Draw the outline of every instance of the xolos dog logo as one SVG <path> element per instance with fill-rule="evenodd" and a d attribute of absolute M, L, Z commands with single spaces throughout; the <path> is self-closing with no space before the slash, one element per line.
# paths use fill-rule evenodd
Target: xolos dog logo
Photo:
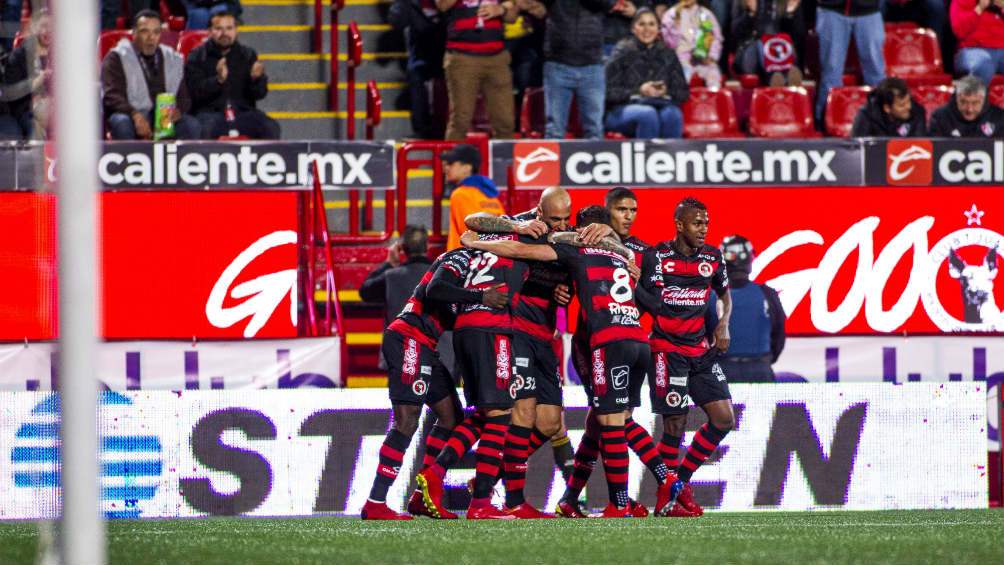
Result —
<path fill-rule="evenodd" d="M 560 185 L 560 151 L 559 144 L 555 142 L 516 142 L 513 147 L 513 156 L 516 167 L 514 173 L 516 186 L 526 186 L 543 187 Z"/>
<path fill-rule="evenodd" d="M 886 147 L 887 163 L 887 182 L 892 185 L 928 185 L 932 182 L 933 172 L 933 144 L 928 140 L 920 140 L 916 139 L 902 140 L 889 140 Z"/>

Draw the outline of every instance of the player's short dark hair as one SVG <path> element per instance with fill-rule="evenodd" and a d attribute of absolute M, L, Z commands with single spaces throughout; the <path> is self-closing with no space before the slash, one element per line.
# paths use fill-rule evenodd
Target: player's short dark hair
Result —
<path fill-rule="evenodd" d="M 686 211 L 692 209 L 707 211 L 707 207 L 703 203 L 692 197 L 686 197 L 677 206 L 675 210 L 674 217 L 675 220 L 681 219 Z"/>
<path fill-rule="evenodd" d="M 239 19 L 236 14 L 232 11 L 228 10 L 222 10 L 211 14 L 209 20 L 209 26 L 211 27 L 213 23 L 214 19 L 222 17 L 233 17 L 235 24 L 239 24 Z"/>
<path fill-rule="evenodd" d="M 428 249 L 428 233 L 424 226 L 410 225 L 405 226 L 401 236 L 402 251 L 409 257 L 423 255 L 427 253 Z"/>
<path fill-rule="evenodd" d="M 610 225 L 611 221 L 611 215 L 608 209 L 603 206 L 597 205 L 590 205 L 579 210 L 576 215 L 576 226 L 581 227 L 596 223 L 599 224 Z"/>
<path fill-rule="evenodd" d="M 157 20 L 162 23 L 164 23 L 159 13 L 151 9 L 144 9 L 137 12 L 133 20 L 133 28 L 135 29 L 138 25 L 139 20 L 142 18 L 153 18 Z"/>
<path fill-rule="evenodd" d="M 615 187 L 608 191 L 605 196 L 605 206 L 609 208 L 611 206 L 615 203 L 625 198 L 630 198 L 637 201 L 637 198 L 631 190 L 625 187 Z"/>
<path fill-rule="evenodd" d="M 903 78 L 895 77 L 886 77 L 879 82 L 874 91 L 875 101 L 882 107 L 889 105 L 891 106 L 895 101 L 905 95 L 909 95 L 909 86 Z"/>

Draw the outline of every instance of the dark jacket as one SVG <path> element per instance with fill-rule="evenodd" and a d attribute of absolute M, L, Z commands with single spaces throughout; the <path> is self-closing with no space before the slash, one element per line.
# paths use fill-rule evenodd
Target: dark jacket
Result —
<path fill-rule="evenodd" d="M 662 80 L 667 86 L 667 95 L 675 105 L 679 106 L 689 98 L 689 88 L 680 63 L 674 51 L 666 46 L 662 40 L 658 38 L 648 47 L 632 35 L 617 44 L 605 67 L 606 81 L 606 103 L 608 111 L 615 108 L 641 99 L 639 89 L 644 82 Z"/>
<path fill-rule="evenodd" d="M 399 314 L 408 301 L 432 262 L 427 256 L 422 255 L 413 257 L 409 257 L 397 267 L 392 267 L 390 263 L 385 261 L 372 272 L 367 277 L 360 286 L 359 295 L 365 302 L 386 304 L 385 316 L 385 326 Z"/>
<path fill-rule="evenodd" d="M 4 78 L 3 99 L 8 101 L 11 115 L 16 117 L 32 110 L 32 94 L 47 94 L 51 89 L 51 85 L 43 84 L 39 92 L 31 92 L 31 83 L 46 67 L 48 62 L 38 56 L 37 36 L 33 35 L 25 39 L 20 46 L 12 51 L 4 69 Z"/>
<path fill-rule="evenodd" d="M 958 110 L 955 93 L 947 104 L 932 111 L 928 130 L 928 134 L 933 137 L 981 137 L 1004 138 L 1004 109 L 987 101 L 979 115 L 974 120 L 966 121 Z"/>
<path fill-rule="evenodd" d="M 818 0 L 818 8 L 831 10 L 847 16 L 861 16 L 873 14 L 879 11 L 879 0 Z"/>
<path fill-rule="evenodd" d="M 617 0 L 543 0 L 548 10 L 547 14 L 544 47 L 545 60 L 571 66 L 582 66 L 602 64 L 603 32 L 604 17 L 614 6 Z"/>
<path fill-rule="evenodd" d="M 881 107 L 875 99 L 874 92 L 868 94 L 868 100 L 859 110 L 854 120 L 850 136 L 855 137 L 921 137 L 926 135 L 926 112 L 923 106 L 913 99 L 910 114 L 908 120 L 900 120 L 892 119 Z"/>
<path fill-rule="evenodd" d="M 250 74 L 251 66 L 258 58 L 255 50 L 236 41 L 226 55 L 228 74 L 226 81 L 221 85 L 216 79 L 216 65 L 223 55 L 219 47 L 211 39 L 189 52 L 184 69 L 185 81 L 192 99 L 192 114 L 204 111 L 224 111 L 228 98 L 235 110 L 246 110 L 254 108 L 256 101 L 264 98 L 267 94 L 268 87 L 267 74 L 252 81 Z"/>

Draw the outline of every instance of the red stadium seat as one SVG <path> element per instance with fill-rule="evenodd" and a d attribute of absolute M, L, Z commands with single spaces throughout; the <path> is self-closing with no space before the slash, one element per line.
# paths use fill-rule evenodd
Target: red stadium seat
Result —
<path fill-rule="evenodd" d="M 911 93 L 914 99 L 925 108 L 927 117 L 930 118 L 931 112 L 935 109 L 949 102 L 954 91 L 954 86 L 946 85 L 919 85 L 911 88 Z"/>
<path fill-rule="evenodd" d="M 738 129 L 738 124 L 733 97 L 730 90 L 724 89 L 700 88 L 690 88 L 690 97 L 681 107 L 684 119 L 683 134 L 685 138 L 706 138 L 745 137 Z"/>
<path fill-rule="evenodd" d="M 911 86 L 923 84 L 951 84 L 951 76 L 943 72 L 942 56 L 936 34 L 929 29 L 917 28 L 915 29 L 894 29 L 887 33 L 883 48 L 886 67 L 886 76 L 903 78 Z"/>
<path fill-rule="evenodd" d="M 203 44 L 209 36 L 208 30 L 185 30 L 180 33 L 176 48 L 181 55 L 187 59 L 189 52 L 196 47 Z"/>
<path fill-rule="evenodd" d="M 827 134 L 837 137 L 849 137 L 855 117 L 860 107 L 866 103 L 868 92 L 872 90 L 870 86 L 845 86 L 833 88 L 828 92 L 824 121 Z"/>
<path fill-rule="evenodd" d="M 995 105 L 1004 107 L 1004 83 L 999 83 L 994 85 L 989 88 L 989 96 L 988 96 L 990 103 Z"/>
<path fill-rule="evenodd" d="M 884 27 L 887 34 L 891 31 L 899 29 L 916 29 L 920 27 L 916 22 L 908 21 L 904 21 L 900 22 L 885 22 Z"/>
<path fill-rule="evenodd" d="M 132 39 L 132 30 L 102 30 L 98 39 L 98 47 L 99 61 L 104 59 L 108 52 L 119 43 L 121 39 Z"/>
<path fill-rule="evenodd" d="M 172 14 L 171 6 L 167 0 L 161 0 L 158 2 L 159 6 L 159 10 L 162 20 L 170 31 L 179 32 L 185 28 L 186 21 L 185 17 Z M 175 6 L 176 13 L 181 12 L 185 9 L 182 5 Z"/>
<path fill-rule="evenodd" d="M 752 99 L 749 128 L 751 134 L 756 137 L 779 138 L 801 138 L 820 137 L 813 127 L 813 118 L 812 105 L 807 91 L 802 87 L 759 87 L 754 90 Z"/>

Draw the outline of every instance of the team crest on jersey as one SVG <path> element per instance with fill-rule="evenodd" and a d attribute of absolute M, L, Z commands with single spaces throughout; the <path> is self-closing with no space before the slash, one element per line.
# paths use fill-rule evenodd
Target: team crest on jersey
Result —
<path fill-rule="evenodd" d="M 675 408 L 680 406 L 682 401 L 682 396 L 678 392 L 674 391 L 670 391 L 666 396 L 666 402 L 668 406 Z"/>
<path fill-rule="evenodd" d="M 524 379 L 519 375 L 515 375 L 515 376 L 509 388 L 509 393 L 511 398 L 515 399 L 518 392 L 520 390 L 524 387 Z"/>
<path fill-rule="evenodd" d="M 979 126 L 984 135 L 989 137 L 993 135 L 995 129 L 994 125 L 990 122 L 986 122 Z"/>
<path fill-rule="evenodd" d="M 905 137 L 909 134 L 910 130 L 910 126 L 908 123 L 904 123 L 897 128 L 897 132 L 901 137 Z"/>
<path fill-rule="evenodd" d="M 425 396 L 428 390 L 428 385 L 426 381 L 421 379 L 417 379 L 412 385 L 412 389 L 414 394 L 418 396 Z"/>
<path fill-rule="evenodd" d="M 710 277 L 713 272 L 713 268 L 710 263 L 706 261 L 702 261 L 698 266 L 698 271 L 701 276 L 706 277 Z"/>

